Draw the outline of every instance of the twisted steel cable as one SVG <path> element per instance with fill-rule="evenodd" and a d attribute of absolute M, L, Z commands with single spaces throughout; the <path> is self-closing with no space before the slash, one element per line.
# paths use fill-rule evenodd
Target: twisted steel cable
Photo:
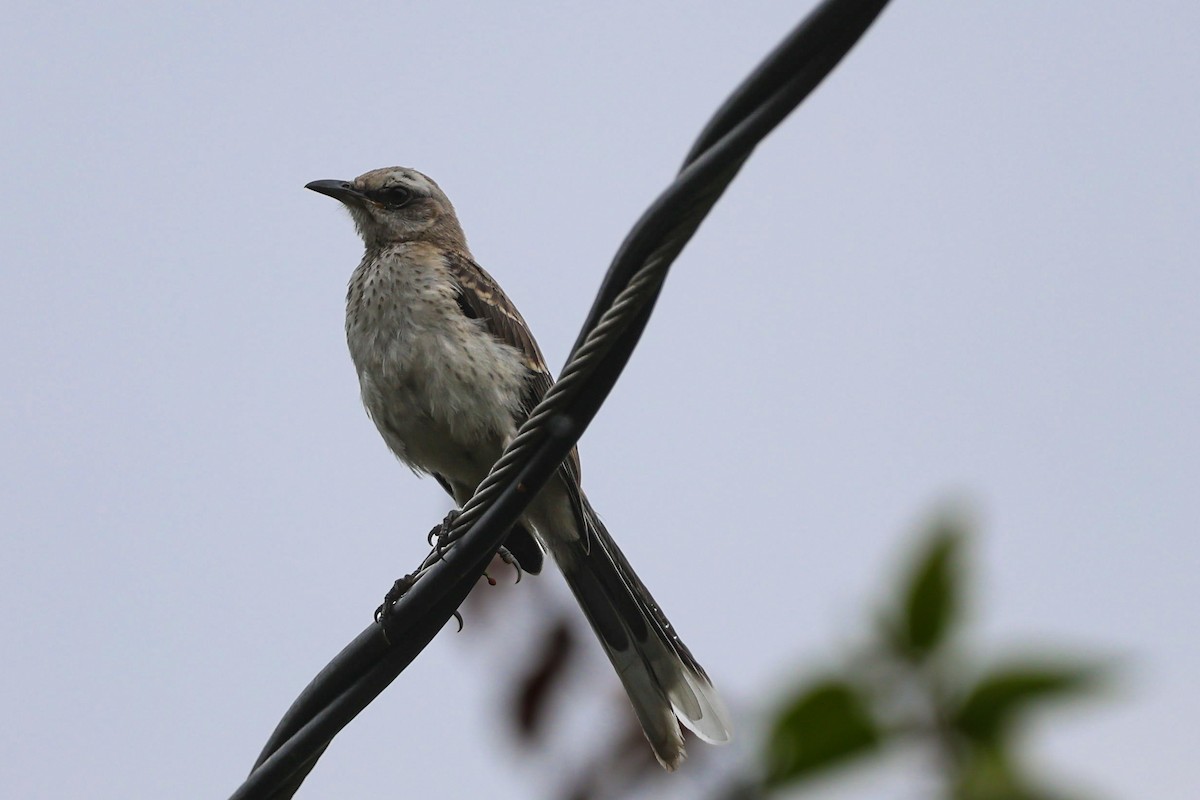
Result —
<path fill-rule="evenodd" d="M 708 124 L 689 153 L 677 177 L 642 216 L 619 248 L 563 371 L 447 531 L 447 547 L 430 554 L 411 577 L 405 594 L 338 654 L 301 693 L 273 732 L 245 782 L 231 796 L 232 800 L 291 798 L 334 736 L 368 704 L 415 658 L 457 609 L 503 541 L 509 528 L 570 451 L 612 388 L 644 329 L 669 268 L 758 143 L 820 83 L 873 22 L 889 0 L 826 0 L 810 13 L 734 92 Z"/>

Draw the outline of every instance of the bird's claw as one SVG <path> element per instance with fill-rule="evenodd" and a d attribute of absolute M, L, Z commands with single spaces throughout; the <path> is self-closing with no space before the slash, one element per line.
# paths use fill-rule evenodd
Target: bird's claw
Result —
<path fill-rule="evenodd" d="M 440 523 L 432 528 L 427 536 L 427 541 L 434 550 L 440 559 L 447 550 L 449 543 L 449 536 L 455 522 L 460 515 L 460 510 L 452 509 Z"/>
<path fill-rule="evenodd" d="M 391 588 L 386 594 L 382 604 L 374 611 L 374 622 L 379 625 L 384 617 L 391 608 L 417 581 L 418 573 L 413 572 L 396 580 Z M 457 610 L 452 613 L 458 624 L 458 633 L 464 629 L 464 621 L 462 615 Z M 386 629 L 383 634 L 386 636 Z"/>
<path fill-rule="evenodd" d="M 414 585 L 418 577 L 418 573 L 411 573 L 395 580 L 392 586 L 385 595 L 382 604 L 374 611 L 374 622 L 379 623 L 392 606 Z"/>
<path fill-rule="evenodd" d="M 502 546 L 497 551 L 498 557 L 505 563 L 513 567 L 516 572 L 516 579 L 514 583 L 520 583 L 523 576 L 523 570 L 519 562 L 513 554 L 505 547 Z"/>

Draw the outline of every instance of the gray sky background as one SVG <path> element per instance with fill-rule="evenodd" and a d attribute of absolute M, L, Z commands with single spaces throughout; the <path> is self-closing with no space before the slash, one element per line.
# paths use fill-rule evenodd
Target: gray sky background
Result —
<path fill-rule="evenodd" d="M 447 507 L 435 483 L 417 480 L 391 458 L 361 409 L 342 331 L 344 286 L 361 250 L 346 214 L 302 185 L 397 163 L 431 173 L 455 201 L 476 255 L 519 303 L 553 365 L 561 365 L 611 255 L 632 222 L 661 190 L 713 109 L 811 4 L 682 2 L 548 8 L 537 5 L 59 3 L 10 7 L 0 39 L 3 150 L 0 417 L 2 708 L 2 797 L 223 797 L 234 789 L 295 693 L 366 623 L 383 590 L 424 555 L 423 535 Z M 1111 797 L 1194 798 L 1200 775 L 1195 751 L 1200 705 L 1199 377 L 1200 7 L 1193 2 L 896 2 L 832 77 L 758 151 L 678 263 L 640 350 L 582 443 L 588 494 L 752 734 L 758 708 L 788 684 L 796 664 L 831 661 L 863 618 L 923 517 L 945 498 L 967 498 L 981 519 L 975 591 L 982 638 L 990 645 L 1047 643 L 1120 657 L 1125 677 L 1110 700 L 1061 713 L 1033 740 L 1041 763 Z M 520 796 L 555 785 L 550 764 L 509 765 L 492 666 L 519 660 L 514 644 L 445 634 L 329 750 L 305 789 L 309 797 Z M 899 798 L 901 781 L 881 776 L 873 796 Z"/>

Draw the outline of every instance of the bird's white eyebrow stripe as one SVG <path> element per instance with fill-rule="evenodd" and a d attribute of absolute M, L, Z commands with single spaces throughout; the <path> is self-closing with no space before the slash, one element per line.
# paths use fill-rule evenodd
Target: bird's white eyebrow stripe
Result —
<path fill-rule="evenodd" d="M 433 184 L 423 175 L 406 170 L 401 174 L 403 178 L 402 182 L 407 186 L 414 189 L 420 193 L 427 196 L 434 194 Z"/>

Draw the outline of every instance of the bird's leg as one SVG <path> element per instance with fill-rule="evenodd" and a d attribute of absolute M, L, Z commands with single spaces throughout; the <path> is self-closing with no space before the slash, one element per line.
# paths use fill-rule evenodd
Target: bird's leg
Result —
<path fill-rule="evenodd" d="M 523 571 L 518 560 L 505 546 L 501 545 L 497 552 L 497 556 L 505 563 L 513 567 L 516 572 L 516 578 L 515 583 L 519 583 L 523 575 Z"/>
<path fill-rule="evenodd" d="M 426 540 L 434 549 L 440 560 L 444 554 L 449 543 L 449 536 L 454 524 L 461 512 L 456 509 L 451 509 L 440 524 L 430 530 Z"/>
<path fill-rule="evenodd" d="M 374 611 L 374 622 L 379 623 L 388 610 L 414 585 L 420 572 L 413 572 L 395 580 L 392 586 L 385 595 L 382 604 Z"/>
<path fill-rule="evenodd" d="M 396 580 L 391 588 L 386 594 L 383 603 L 374 611 L 374 620 L 378 625 L 386 613 L 415 583 L 420 575 L 420 571 L 411 573 Z M 464 624 L 461 614 L 456 610 L 453 615 L 458 624 L 458 631 L 463 630 Z M 384 634 L 386 639 L 386 628 L 384 628 Z"/>
<path fill-rule="evenodd" d="M 378 624 L 388 611 L 415 583 L 421 574 L 421 570 L 414 572 L 397 579 L 386 594 L 382 603 L 374 612 L 374 621 Z M 439 524 L 433 527 L 427 535 L 427 541 L 434 549 L 440 560 L 446 550 L 449 533 L 460 513 L 458 510 L 451 510 Z M 463 625 L 461 617 L 456 611 L 460 631 Z"/>
<path fill-rule="evenodd" d="M 516 583 L 520 582 L 523 572 L 518 561 L 512 553 L 505 547 L 502 544 L 497 551 L 496 555 L 505 563 L 513 566 L 517 574 Z M 485 569 L 483 576 L 491 586 L 496 586 L 497 582 Z"/>

